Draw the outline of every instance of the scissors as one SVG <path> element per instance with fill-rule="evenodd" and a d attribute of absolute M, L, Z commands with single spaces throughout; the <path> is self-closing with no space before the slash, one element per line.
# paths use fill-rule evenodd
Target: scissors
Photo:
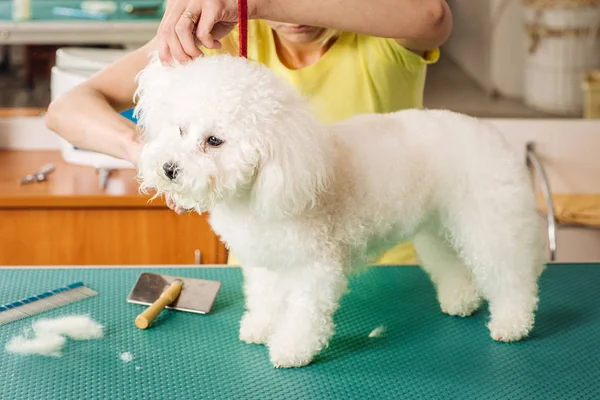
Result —
<path fill-rule="evenodd" d="M 41 168 L 35 173 L 29 174 L 24 177 L 20 180 L 21 185 L 30 183 L 35 182 L 41 182 L 46 180 L 48 175 L 53 172 L 55 168 L 54 164 L 51 163 L 46 165 Z"/>

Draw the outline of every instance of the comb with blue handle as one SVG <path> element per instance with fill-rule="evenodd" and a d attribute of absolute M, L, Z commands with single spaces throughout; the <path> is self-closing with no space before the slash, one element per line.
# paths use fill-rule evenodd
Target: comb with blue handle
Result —
<path fill-rule="evenodd" d="M 0 306 L 0 326 L 29 317 L 97 295 L 98 293 L 84 285 L 83 282 L 76 282 L 64 287 L 52 290 L 20 300 L 5 304 Z"/>

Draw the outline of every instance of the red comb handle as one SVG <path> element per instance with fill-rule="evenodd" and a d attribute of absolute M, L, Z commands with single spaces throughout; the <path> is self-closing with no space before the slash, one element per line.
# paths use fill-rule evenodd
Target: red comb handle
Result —
<path fill-rule="evenodd" d="M 237 0 L 238 10 L 239 38 L 238 36 L 239 44 L 239 55 L 242 57 L 247 58 L 247 45 L 248 15 L 248 11 L 247 0 Z"/>

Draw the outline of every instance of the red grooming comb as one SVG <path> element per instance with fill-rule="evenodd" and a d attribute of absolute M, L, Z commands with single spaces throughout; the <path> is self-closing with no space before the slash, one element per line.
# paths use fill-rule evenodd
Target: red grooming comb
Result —
<path fill-rule="evenodd" d="M 239 55 L 242 57 L 247 58 L 247 39 L 248 11 L 247 0 L 237 0 L 238 10 L 239 38 L 238 36 L 239 44 Z"/>

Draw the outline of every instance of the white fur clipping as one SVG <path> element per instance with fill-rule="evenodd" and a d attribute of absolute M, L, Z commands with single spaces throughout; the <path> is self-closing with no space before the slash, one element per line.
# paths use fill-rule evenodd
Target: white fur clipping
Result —
<path fill-rule="evenodd" d="M 125 352 L 121 354 L 120 357 L 123 362 L 128 363 L 134 360 L 134 355 L 129 352 Z"/>
<path fill-rule="evenodd" d="M 381 326 L 376 328 L 367 336 L 370 338 L 376 338 L 382 336 L 385 332 L 386 328 L 383 326 Z"/>
<path fill-rule="evenodd" d="M 103 337 L 103 326 L 96 322 L 86 315 L 82 315 L 80 316 L 70 316 L 53 319 L 42 319 L 37 321 L 33 324 L 33 328 L 37 335 L 52 334 L 64 335 L 74 340 L 82 340 L 97 339 Z"/>
<path fill-rule="evenodd" d="M 24 355 L 38 355 L 60 357 L 67 337 L 74 340 L 82 340 L 97 339 L 103 337 L 103 326 L 99 324 L 86 315 L 81 316 L 70 316 L 53 319 L 41 319 L 33 323 L 32 329 L 25 329 L 21 335 L 12 338 L 6 345 L 6 351 L 12 353 Z"/>
<path fill-rule="evenodd" d="M 34 354 L 46 356 L 61 357 L 61 351 L 66 341 L 66 338 L 62 336 L 54 334 L 47 334 L 30 338 L 26 331 L 22 335 L 14 337 L 6 344 L 6 351 L 13 353 L 25 355 L 30 355 Z"/>

